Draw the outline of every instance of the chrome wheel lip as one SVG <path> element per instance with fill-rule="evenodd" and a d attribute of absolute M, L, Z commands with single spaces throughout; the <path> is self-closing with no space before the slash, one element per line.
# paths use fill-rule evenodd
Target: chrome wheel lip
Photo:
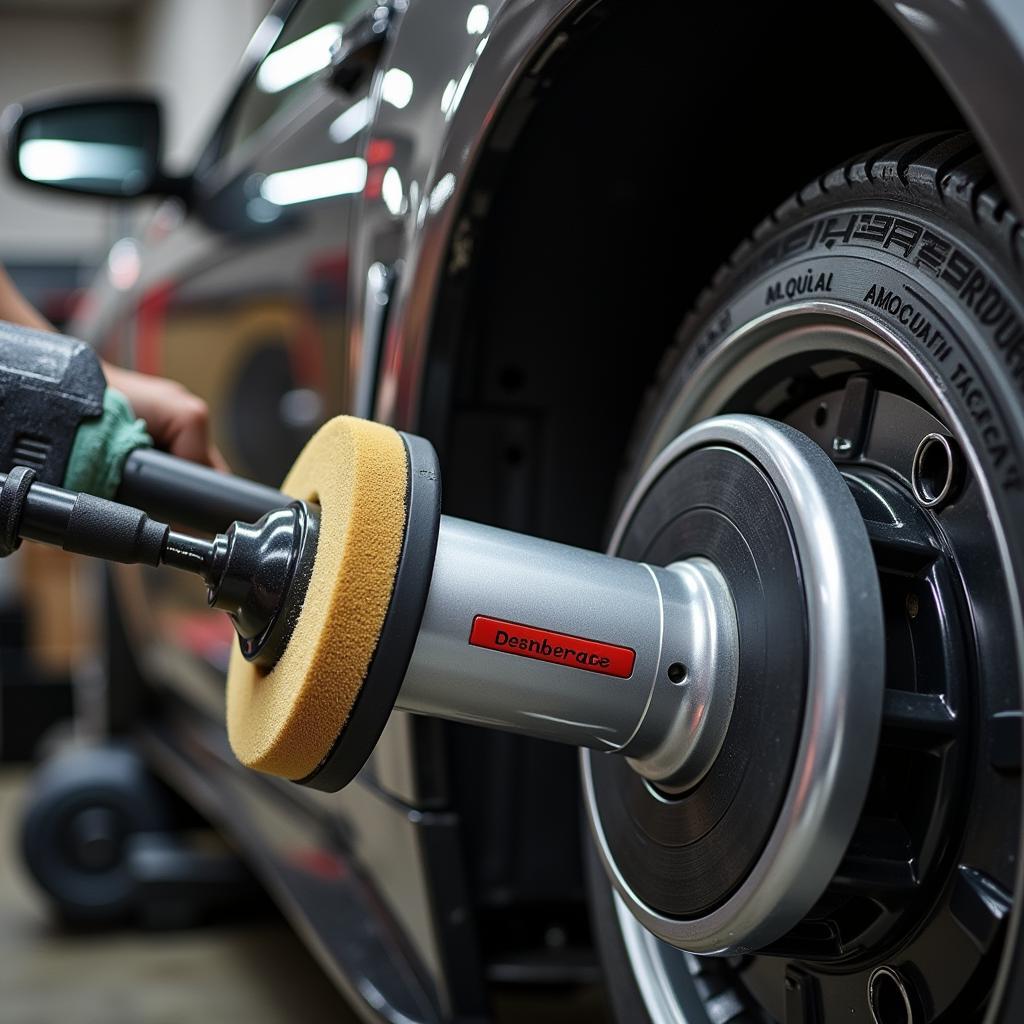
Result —
<path fill-rule="evenodd" d="M 933 387 L 933 378 L 922 363 L 882 321 L 848 304 L 832 301 L 813 300 L 771 310 L 742 325 L 721 342 L 715 350 L 711 366 L 702 372 L 700 394 L 695 396 L 693 387 L 683 388 L 665 418 L 666 425 L 697 422 L 714 414 L 711 410 L 721 401 L 728 372 L 738 361 L 733 351 L 740 348 L 754 349 L 765 339 L 774 341 L 784 336 L 800 335 L 794 344 L 791 337 L 787 355 L 822 349 L 816 338 L 824 330 L 834 335 L 839 328 L 855 350 L 860 349 L 885 368 L 911 383 L 927 382 L 938 407 L 946 415 L 952 415 L 945 398 Z M 650 441 L 642 462 L 649 465 L 674 436 L 675 427 L 667 427 Z M 782 332 L 779 325 L 788 325 L 793 321 L 805 322 Z M 763 366 L 767 367 L 776 360 L 764 353 Z M 725 366 L 721 371 L 715 367 L 724 360 Z M 914 377 L 907 374 L 907 365 L 913 369 Z"/>
<path fill-rule="evenodd" d="M 680 982 L 688 981 L 685 958 L 690 955 L 666 945 L 639 922 L 615 890 L 612 895 L 615 915 L 622 933 L 627 955 L 634 969 L 634 977 L 642 999 L 652 1020 L 660 1024 L 688 1024 L 687 1012 L 680 1004 L 678 993 Z"/>
<path fill-rule="evenodd" d="M 884 667 L 881 597 L 866 530 L 853 498 L 831 461 L 814 442 L 793 428 L 760 417 L 736 415 L 703 420 L 670 443 L 646 470 L 623 509 L 609 549 L 614 554 L 636 509 L 655 480 L 674 461 L 699 448 L 727 446 L 742 451 L 766 472 L 788 513 L 804 578 L 808 621 L 808 689 L 796 760 L 780 813 L 766 846 L 749 875 L 723 904 L 705 916 L 687 920 L 666 917 L 639 899 L 617 868 L 603 833 L 587 751 L 581 753 L 588 815 L 602 861 L 620 897 L 651 933 L 693 953 L 737 953 L 765 946 L 787 932 L 816 902 L 836 870 L 857 822 L 873 769 L 881 719 Z M 858 700 L 850 700 L 849 679 L 858 679 Z"/>

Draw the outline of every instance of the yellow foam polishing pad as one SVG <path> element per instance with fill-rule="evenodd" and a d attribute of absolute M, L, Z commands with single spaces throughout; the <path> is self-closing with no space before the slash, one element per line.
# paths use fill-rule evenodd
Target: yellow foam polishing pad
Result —
<path fill-rule="evenodd" d="M 320 503 L 321 517 L 315 560 L 303 606 L 282 656 L 269 672 L 247 662 L 237 648 L 232 653 L 227 682 L 227 721 L 230 744 L 239 761 L 251 768 L 297 781 L 309 775 L 324 761 L 344 728 L 365 679 L 380 636 L 393 589 L 406 525 L 407 455 L 402 438 L 393 428 L 350 417 L 339 417 L 325 424 L 305 446 L 282 486 L 291 497 Z"/>

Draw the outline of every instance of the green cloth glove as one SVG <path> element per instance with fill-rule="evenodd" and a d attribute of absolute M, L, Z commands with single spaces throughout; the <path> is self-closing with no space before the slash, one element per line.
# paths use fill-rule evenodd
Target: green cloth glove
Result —
<path fill-rule="evenodd" d="M 140 447 L 152 445 L 152 440 L 146 431 L 144 421 L 136 418 L 126 397 L 118 391 L 108 387 L 104 393 L 103 412 L 100 417 L 83 421 L 77 432 L 70 455 L 63 486 L 68 490 L 81 491 L 104 498 L 113 498 L 120 483 L 125 460 L 131 452 Z"/>

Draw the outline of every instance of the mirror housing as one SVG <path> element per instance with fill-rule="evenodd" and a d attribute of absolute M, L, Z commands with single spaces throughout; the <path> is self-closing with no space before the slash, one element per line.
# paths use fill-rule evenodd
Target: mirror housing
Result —
<path fill-rule="evenodd" d="M 162 170 L 162 113 L 159 101 L 147 96 L 126 96 L 110 98 L 92 97 L 13 108 L 7 112 L 9 165 L 15 178 L 48 188 L 115 199 L 126 199 L 149 195 L 184 195 L 186 179 L 170 177 Z"/>

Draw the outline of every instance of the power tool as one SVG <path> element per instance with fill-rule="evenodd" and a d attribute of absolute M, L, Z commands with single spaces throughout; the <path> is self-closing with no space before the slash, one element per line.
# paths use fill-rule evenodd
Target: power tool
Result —
<path fill-rule="evenodd" d="M 102 373 L 87 345 L 20 330 L 0 339 L 0 381 L 6 409 L 0 459 L 0 548 L 9 553 L 24 538 L 112 561 L 172 567 L 201 577 L 211 606 L 227 611 L 239 636 L 227 677 L 227 726 L 232 748 L 243 765 L 319 789 L 335 790 L 349 783 L 369 757 L 393 708 L 507 730 L 584 747 L 585 788 L 604 866 L 634 910 L 646 904 L 628 883 L 631 850 L 615 846 L 615 821 L 630 808 L 604 805 L 592 780 L 602 771 L 627 772 L 662 800 L 706 790 L 708 813 L 749 813 L 751 851 L 740 877 L 726 880 L 716 911 L 696 918 L 685 947 L 698 953 L 757 948 L 791 928 L 823 891 L 849 842 L 871 776 L 882 711 L 884 639 L 879 585 L 857 498 L 829 457 L 806 436 L 786 425 L 752 416 L 726 415 L 700 422 L 668 445 L 628 497 L 607 554 L 587 551 L 441 515 L 441 471 L 432 445 L 421 437 L 346 416 L 330 421 L 309 441 L 279 492 L 143 448 L 116 452 L 121 476 L 114 500 L 61 487 L 77 429 L 103 415 Z M 155 515 L 216 533 L 211 539 L 173 529 Z M 694 878 L 705 870 L 711 847 L 694 851 Z M 644 921 L 657 935 L 657 913 Z"/>

